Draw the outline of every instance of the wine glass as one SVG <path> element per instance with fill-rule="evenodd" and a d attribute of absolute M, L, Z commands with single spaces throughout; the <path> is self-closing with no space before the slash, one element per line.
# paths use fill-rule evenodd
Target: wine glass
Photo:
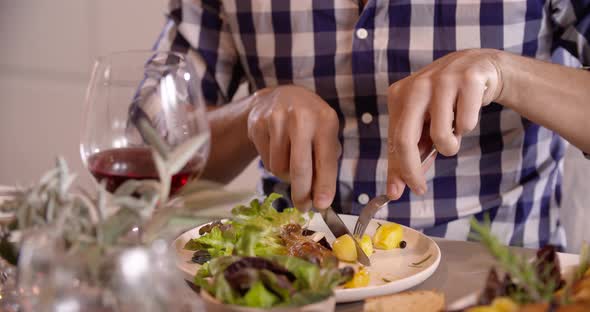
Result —
<path fill-rule="evenodd" d="M 199 136 L 204 136 L 205 140 L 183 168 L 171 177 L 170 193 L 174 194 L 189 181 L 198 178 L 204 167 L 209 151 L 210 131 L 206 116 L 206 109 L 201 87 L 201 82 L 190 58 L 180 53 L 164 51 L 129 51 L 113 53 L 100 58 L 96 61 L 88 87 L 86 97 L 85 127 L 82 136 L 80 149 L 83 162 L 95 178 L 106 185 L 108 191 L 113 192 L 128 179 L 158 179 L 158 171 L 152 155 L 152 147 L 163 156 L 185 142 Z"/>

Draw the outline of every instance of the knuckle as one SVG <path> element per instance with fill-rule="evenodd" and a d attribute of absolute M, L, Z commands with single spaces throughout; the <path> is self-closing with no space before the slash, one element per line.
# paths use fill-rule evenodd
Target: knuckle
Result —
<path fill-rule="evenodd" d="M 267 125 L 265 121 L 263 120 L 259 120 L 253 124 L 252 129 L 252 135 L 256 137 L 261 136 L 265 133 L 267 132 Z"/>
<path fill-rule="evenodd" d="M 325 121 L 333 125 L 338 123 L 338 117 L 336 112 L 331 106 L 327 105 L 325 105 L 324 109 L 320 112 L 320 116 L 322 119 L 322 121 Z"/>
<path fill-rule="evenodd" d="M 309 116 L 308 112 L 306 109 L 296 108 L 292 108 L 288 110 L 289 116 L 289 122 L 294 125 L 298 125 L 304 123 L 305 123 Z"/>
<path fill-rule="evenodd" d="M 432 85 L 432 79 L 429 77 L 422 75 L 421 76 L 414 78 L 412 86 L 411 91 L 414 92 L 430 89 Z"/>
<path fill-rule="evenodd" d="M 455 127 L 458 134 L 463 134 L 471 131 L 474 130 L 477 125 L 478 120 L 473 118 L 458 118 L 456 122 L 456 126 Z"/>
<path fill-rule="evenodd" d="M 437 93 L 443 93 L 443 91 L 448 90 L 454 87 L 456 88 L 458 79 L 457 80 L 457 75 L 453 73 L 449 73 L 448 71 L 443 71 L 439 73 L 438 73 L 433 76 L 433 80 L 436 81 L 436 89 Z"/>
<path fill-rule="evenodd" d="M 462 72 L 461 77 L 464 83 L 470 84 L 479 84 L 484 82 L 485 81 L 483 76 L 480 72 L 480 71 L 472 67 L 466 69 Z"/>
<path fill-rule="evenodd" d="M 401 80 L 391 84 L 388 88 L 388 92 L 390 95 L 394 95 L 398 94 L 401 88 L 402 82 Z"/>
<path fill-rule="evenodd" d="M 290 175 L 292 180 L 300 180 L 306 178 L 311 169 L 309 165 L 305 163 L 301 162 L 298 162 L 292 165 Z"/>
<path fill-rule="evenodd" d="M 416 175 L 411 172 L 412 171 L 405 169 L 403 169 L 398 172 L 398 174 L 402 181 L 408 185 L 413 188 L 417 183 L 417 179 Z"/>
<path fill-rule="evenodd" d="M 284 119 L 280 112 L 276 112 L 272 114 L 271 114 L 267 120 L 269 131 L 273 132 L 279 129 L 284 126 Z"/>
<path fill-rule="evenodd" d="M 272 156 L 270 163 L 270 171 L 276 176 L 282 176 L 286 174 L 287 169 L 283 162 L 278 161 L 274 160 L 277 158 L 273 157 Z"/>
<path fill-rule="evenodd" d="M 450 138 L 451 134 L 444 131 L 438 127 L 434 126 L 431 125 L 430 132 L 430 136 L 433 142 L 437 143 L 437 142 L 441 143 L 445 143 L 450 140 Z"/>
<path fill-rule="evenodd" d="M 409 150 L 412 145 L 412 142 L 407 135 L 400 134 L 395 136 L 392 142 L 393 142 L 393 149 L 399 152 L 405 152 Z"/>
<path fill-rule="evenodd" d="M 259 135 L 261 126 L 259 122 L 257 121 L 251 121 L 253 122 L 249 123 L 248 132 L 248 136 L 251 141 L 255 141 Z"/>

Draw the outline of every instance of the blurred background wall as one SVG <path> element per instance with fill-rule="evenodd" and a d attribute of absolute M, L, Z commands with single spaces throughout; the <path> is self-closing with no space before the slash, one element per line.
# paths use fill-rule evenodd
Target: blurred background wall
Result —
<path fill-rule="evenodd" d="M 94 57 L 114 51 L 151 48 L 164 22 L 164 9 L 167 4 L 165 0 L 0 0 L 0 184 L 28 184 L 37 179 L 41 173 L 51 167 L 57 154 L 64 156 L 74 171 L 78 173 L 82 185 L 90 185 L 92 180 L 80 161 L 79 144 L 85 91 Z M 578 150 L 570 149 L 566 163 L 563 221 L 567 228 L 571 244 L 571 251 L 576 251 L 583 238 L 590 239 L 590 161 L 584 160 Z M 231 184 L 229 188 L 254 190 L 258 175 L 252 164 L 246 171 Z"/>
<path fill-rule="evenodd" d="M 41 173 L 52 167 L 56 156 L 61 155 L 65 157 L 73 171 L 78 172 L 81 184 L 90 185 L 92 180 L 80 161 L 79 144 L 86 87 L 95 57 L 114 51 L 137 49 L 151 49 L 165 22 L 164 10 L 167 4 L 165 0 L 0 0 L 0 184 L 28 184 L 38 178 Z M 252 165 L 247 171 L 228 187 L 254 190 L 258 174 Z"/>

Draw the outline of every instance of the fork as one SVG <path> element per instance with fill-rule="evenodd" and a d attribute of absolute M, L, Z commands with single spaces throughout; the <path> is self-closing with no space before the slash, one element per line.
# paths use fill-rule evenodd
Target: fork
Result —
<path fill-rule="evenodd" d="M 361 211 L 359 218 L 358 218 L 354 228 L 353 235 L 360 238 L 365 232 L 369 222 L 370 222 L 378 211 L 389 203 L 392 200 L 386 195 L 379 195 L 369 201 Z M 429 153 L 422 157 L 421 164 L 423 165 L 432 157 L 438 152 L 433 144 Z"/>

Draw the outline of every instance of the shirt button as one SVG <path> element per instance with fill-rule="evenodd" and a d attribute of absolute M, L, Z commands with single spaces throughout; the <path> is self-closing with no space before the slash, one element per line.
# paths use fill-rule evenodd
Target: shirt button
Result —
<path fill-rule="evenodd" d="M 357 38 L 362 39 L 366 39 L 368 36 L 368 31 L 364 28 L 359 28 L 358 30 L 357 28 L 356 34 Z"/>
<path fill-rule="evenodd" d="M 366 112 L 362 114 L 361 119 L 364 124 L 369 124 L 373 121 L 373 117 L 370 113 Z"/>
<path fill-rule="evenodd" d="M 364 205 L 368 203 L 370 198 L 369 198 L 368 194 L 364 193 L 363 193 L 359 195 L 357 199 L 360 204 Z"/>

